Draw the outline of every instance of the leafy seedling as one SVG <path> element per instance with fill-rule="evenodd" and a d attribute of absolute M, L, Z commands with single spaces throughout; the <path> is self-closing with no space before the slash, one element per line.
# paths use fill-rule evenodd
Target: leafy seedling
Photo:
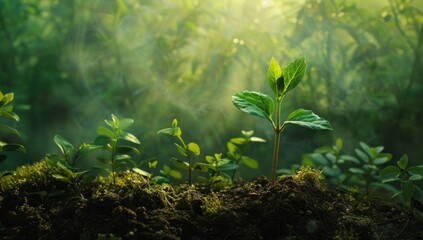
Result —
<path fill-rule="evenodd" d="M 423 198 L 423 193 L 422 189 L 415 184 L 416 181 L 421 181 L 423 178 L 423 165 L 408 167 L 408 157 L 405 153 L 399 160 L 396 165 L 388 166 L 381 170 L 379 177 L 382 183 L 386 183 L 390 182 L 397 181 L 401 183 L 401 191 L 393 195 L 392 197 L 395 197 L 399 195 L 402 195 L 404 199 L 405 205 L 413 210 L 413 215 L 423 223 L 423 211 L 422 207 L 418 208 L 422 203 L 417 200 Z"/>
<path fill-rule="evenodd" d="M 3 94 L 0 90 L 0 116 L 3 119 L 11 119 L 19 123 L 20 118 L 17 114 L 13 112 L 13 106 L 10 105 L 14 98 L 14 93 L 9 93 Z M 6 151 L 16 151 L 25 153 L 26 151 L 25 147 L 22 144 L 8 143 L 0 141 L 0 153 Z M 14 128 L 6 124 L 0 124 L 0 132 L 6 134 L 11 134 L 20 137 L 20 133 Z M 0 154 L 0 162 L 6 161 L 7 155 L 4 154 Z"/>
<path fill-rule="evenodd" d="M 56 173 L 52 174 L 55 179 L 71 184 L 78 192 L 83 182 L 83 178 L 88 173 L 92 171 L 77 167 L 77 163 L 85 156 L 89 153 L 103 147 L 98 145 L 93 145 L 85 143 L 81 144 L 77 149 L 69 142 L 66 139 L 59 135 L 54 135 L 54 141 L 60 150 L 60 154 L 46 154 L 49 159 L 55 160 L 57 165 L 61 171 L 60 173 Z"/>
<path fill-rule="evenodd" d="M 249 168 L 254 169 L 258 169 L 259 165 L 257 160 L 244 155 L 244 149 L 249 143 L 254 142 L 266 142 L 263 138 L 253 137 L 254 131 L 242 131 L 242 136 L 230 139 L 230 140 L 227 144 L 227 153 L 228 157 L 237 167 L 233 169 L 231 180 L 233 181 L 239 166 L 241 163 Z"/>
<path fill-rule="evenodd" d="M 318 130 L 326 129 L 331 130 L 332 128 L 329 122 L 309 110 L 301 109 L 296 110 L 289 114 L 285 122 L 281 123 L 281 104 L 286 94 L 293 89 L 299 84 L 303 77 L 306 69 L 306 65 L 304 57 L 302 57 L 295 60 L 282 69 L 281 68 L 275 58 L 272 58 L 269 65 L 267 79 L 270 87 L 274 94 L 276 105 L 271 97 L 265 94 L 253 91 L 243 91 L 236 94 L 232 97 L 232 102 L 238 109 L 251 115 L 267 119 L 270 123 L 274 131 L 275 135 L 274 148 L 272 166 L 271 183 L 275 183 L 279 148 L 280 135 L 284 128 L 289 124 L 297 125 L 303 127 Z M 276 109 L 275 120 L 271 117 Z"/>
<path fill-rule="evenodd" d="M 352 163 L 359 164 L 360 162 L 358 159 L 352 156 L 341 154 L 343 147 L 343 143 L 342 139 L 338 138 L 335 144 L 331 146 L 323 146 L 315 149 L 313 153 L 305 154 L 302 157 L 302 162 L 304 166 L 315 167 L 321 168 L 323 174 L 326 179 L 335 184 L 343 184 L 348 179 L 349 175 L 345 173 L 344 169 L 341 167 L 347 163 Z"/>
<path fill-rule="evenodd" d="M 116 173 L 119 167 L 126 165 L 133 160 L 132 159 L 131 153 L 139 155 L 140 154 L 139 150 L 132 145 L 140 145 L 140 140 L 132 134 L 125 131 L 128 128 L 134 123 L 133 119 L 126 118 L 119 120 L 116 116 L 112 114 L 111 116 L 111 120 L 105 120 L 107 127 L 100 126 L 97 130 L 98 136 L 95 140 L 95 144 L 103 146 L 105 149 L 109 150 L 111 154 L 109 158 L 98 158 L 101 162 L 110 164 L 113 182 L 114 186 L 116 183 Z"/>
<path fill-rule="evenodd" d="M 153 179 L 156 183 L 169 183 L 171 182 L 170 178 L 180 179 L 182 178 L 182 174 L 178 171 L 173 169 L 169 166 L 165 164 L 164 164 L 160 172 L 162 175 L 155 176 Z"/>
<path fill-rule="evenodd" d="M 392 159 L 392 155 L 388 153 L 382 153 L 384 146 L 370 147 L 365 142 L 360 142 L 360 148 L 356 148 L 355 152 L 360 165 L 359 167 L 352 167 L 347 170 L 351 173 L 356 177 L 356 184 L 364 186 L 365 190 L 364 191 L 366 197 L 370 197 L 374 190 L 381 188 L 390 191 L 394 190 L 386 185 L 379 183 L 378 177 L 380 170 L 380 166 L 388 162 Z"/>
<path fill-rule="evenodd" d="M 192 171 L 197 170 L 203 172 L 207 172 L 208 168 L 200 164 L 196 163 L 192 163 L 192 156 L 200 156 L 200 148 L 198 144 L 193 142 L 186 144 L 182 137 L 182 132 L 178 124 L 177 118 L 172 121 L 172 127 L 163 129 L 157 132 L 160 134 L 167 134 L 176 137 L 180 143 L 174 143 L 174 144 L 178 151 L 186 160 L 186 161 L 181 160 L 176 158 L 171 159 L 172 164 L 177 167 L 183 169 L 188 170 L 188 182 L 190 186 L 192 182 Z"/>

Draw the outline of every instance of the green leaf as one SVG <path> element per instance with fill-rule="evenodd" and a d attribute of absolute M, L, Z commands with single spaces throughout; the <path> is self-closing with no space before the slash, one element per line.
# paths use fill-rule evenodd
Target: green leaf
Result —
<path fill-rule="evenodd" d="M 149 169 L 153 169 L 157 167 L 158 161 L 157 160 L 153 160 L 155 161 L 148 162 L 148 165 Z"/>
<path fill-rule="evenodd" d="M 287 121 L 285 121 L 282 127 L 286 124 L 292 124 L 312 129 L 317 130 L 327 129 L 328 130 L 332 130 L 332 128 L 329 122 L 315 114 L 312 111 L 303 109 L 298 109 L 293 112 L 288 116 Z"/>
<path fill-rule="evenodd" d="M 343 147 L 343 143 L 342 139 L 338 138 L 336 141 L 335 148 L 336 152 L 339 153 L 341 151 Z"/>
<path fill-rule="evenodd" d="M 213 157 L 208 155 L 205 157 L 206 162 L 210 163 L 211 164 L 215 162 L 217 160 Z"/>
<path fill-rule="evenodd" d="M 74 146 L 69 142 L 61 136 L 59 135 L 55 135 L 54 137 L 54 141 L 61 151 L 63 155 L 68 155 L 70 151 L 74 150 Z"/>
<path fill-rule="evenodd" d="M 248 167 L 252 169 L 258 169 L 259 165 L 257 161 L 254 159 L 244 156 L 242 156 L 241 161 L 244 164 Z"/>
<path fill-rule="evenodd" d="M 14 93 L 12 92 L 10 93 L 8 93 L 4 95 L 4 100 L 3 98 L 4 104 L 5 105 L 6 105 L 11 102 L 13 101 L 14 97 Z"/>
<path fill-rule="evenodd" d="M 354 156 L 346 155 L 342 155 L 339 157 L 345 161 L 352 162 L 358 164 L 361 162 L 356 158 Z"/>
<path fill-rule="evenodd" d="M 230 143 L 231 142 L 238 145 L 242 145 L 248 142 L 248 139 L 240 137 L 238 138 L 234 138 L 230 139 Z"/>
<path fill-rule="evenodd" d="M 167 134 L 172 136 L 179 137 L 181 136 L 181 131 L 179 127 L 171 127 L 173 128 L 168 128 L 162 129 L 157 132 L 159 134 Z"/>
<path fill-rule="evenodd" d="M 180 179 L 182 178 L 182 175 L 179 171 L 175 170 L 172 169 L 168 174 L 169 176 L 173 178 Z"/>
<path fill-rule="evenodd" d="M 119 153 L 120 154 L 132 152 L 138 155 L 140 155 L 140 153 L 138 149 L 131 146 L 124 145 L 120 145 L 116 147 L 116 153 Z"/>
<path fill-rule="evenodd" d="M 134 121 L 135 120 L 128 118 L 124 118 L 126 119 L 122 119 L 120 120 L 120 124 L 119 126 L 121 130 L 125 130 L 126 129 L 132 125 L 133 125 Z"/>
<path fill-rule="evenodd" d="M 136 173 L 142 176 L 149 177 L 151 177 L 151 174 L 139 168 L 132 168 L 131 170 Z"/>
<path fill-rule="evenodd" d="M 270 62 L 269 65 L 267 77 L 268 83 L 271 89 L 274 93 L 276 98 L 281 94 L 283 90 L 283 86 L 281 92 L 278 91 L 277 81 L 282 75 L 282 71 L 280 66 L 276 59 L 273 57 L 272 57 Z"/>
<path fill-rule="evenodd" d="M 232 101 L 235 106 L 240 110 L 249 114 L 260 117 L 265 118 L 271 121 L 271 116 L 274 110 L 274 103 L 271 97 L 267 95 L 260 93 L 252 91 L 244 91 L 236 94 L 232 97 Z"/>
<path fill-rule="evenodd" d="M 176 146 L 176 147 L 179 153 L 183 155 L 184 157 L 188 157 L 188 153 L 187 150 L 178 144 L 176 143 L 173 144 Z"/>
<path fill-rule="evenodd" d="M 402 181 L 401 183 L 401 187 L 404 197 L 407 202 L 410 200 L 412 195 L 413 195 L 415 188 L 415 186 L 412 182 L 408 181 Z"/>
<path fill-rule="evenodd" d="M 113 132 L 114 131 L 109 130 L 109 129 L 102 126 L 101 126 L 97 128 L 97 134 L 100 135 L 106 136 L 110 138 L 111 139 L 115 138 L 115 136 Z"/>
<path fill-rule="evenodd" d="M 351 168 L 347 169 L 352 173 L 355 174 L 364 174 L 365 173 L 364 170 L 363 170 L 359 168 Z"/>
<path fill-rule="evenodd" d="M 4 124 L 0 124 L 0 132 L 2 132 L 8 134 L 13 134 L 20 137 L 20 133 L 15 129 L 9 126 Z"/>
<path fill-rule="evenodd" d="M 284 95 L 288 92 L 294 88 L 299 84 L 305 73 L 306 67 L 305 59 L 306 58 L 302 57 L 295 60 L 286 66 L 282 71 L 283 78 L 284 82 L 284 86 L 283 95 Z"/>
<path fill-rule="evenodd" d="M 251 137 L 249 140 L 252 142 L 266 142 L 266 140 L 261 138 L 255 137 Z"/>
<path fill-rule="evenodd" d="M 198 156 L 200 155 L 200 146 L 199 148 L 198 144 L 192 142 L 187 145 L 187 149 L 195 155 Z"/>
<path fill-rule="evenodd" d="M 419 175 L 423 176 L 423 166 L 421 165 L 419 166 L 414 166 L 407 169 L 407 173 L 408 172 L 413 175 Z"/>
<path fill-rule="evenodd" d="M 124 132 L 120 132 L 119 137 L 127 141 L 131 142 L 135 144 L 140 144 L 140 142 L 138 138 L 132 134 L 130 133 Z"/>
<path fill-rule="evenodd" d="M 355 151 L 357 155 L 363 162 L 368 163 L 369 161 L 370 160 L 368 155 L 363 152 L 363 151 L 359 149 L 355 149 Z"/>
<path fill-rule="evenodd" d="M 208 172 L 209 169 L 216 171 L 216 168 L 213 166 L 209 164 L 203 163 L 195 163 L 193 166 L 193 170 L 199 171 L 202 172 Z"/>
<path fill-rule="evenodd" d="M 397 165 L 402 169 L 406 169 L 408 162 L 408 156 L 409 155 L 405 154 L 399 159 L 401 160 L 397 161 Z"/>
<path fill-rule="evenodd" d="M 132 159 L 133 158 L 129 155 L 125 154 L 119 154 L 115 156 L 114 159 L 116 161 L 124 161 Z"/>
<path fill-rule="evenodd" d="M 175 158 L 172 158 L 171 161 L 172 164 L 176 167 L 183 169 L 189 169 L 189 163 Z"/>
<path fill-rule="evenodd" d="M 62 182 L 71 183 L 70 179 L 69 179 L 66 177 L 59 174 L 52 174 L 51 176 L 55 179 Z"/>
<path fill-rule="evenodd" d="M 400 170 L 398 167 L 394 166 L 388 166 L 386 167 L 380 171 L 380 175 L 379 178 L 382 182 L 383 183 L 389 182 L 391 181 L 400 180 L 398 177 L 399 173 L 400 175 Z"/>
<path fill-rule="evenodd" d="M 239 166 L 240 165 L 228 163 L 223 165 L 218 166 L 218 169 L 221 171 L 232 171 L 238 168 Z"/>
<path fill-rule="evenodd" d="M 20 119 L 18 115 L 13 112 L 0 111 L 0 116 L 3 116 L 7 118 L 12 119 L 18 122 L 19 122 Z"/>
<path fill-rule="evenodd" d="M 17 151 L 25 153 L 26 151 L 25 147 L 23 145 L 17 144 L 7 144 L 1 147 L 4 151 L 12 151 L 16 152 Z"/>
<path fill-rule="evenodd" d="M 227 143 L 228 154 L 235 159 L 239 159 L 241 155 L 241 151 L 234 143 L 230 142 Z"/>
<path fill-rule="evenodd" d="M 98 135 L 94 141 L 95 146 L 96 145 L 100 145 L 104 147 L 105 146 L 111 142 L 111 138 L 103 135 L 100 135 L 99 137 Z"/>
<path fill-rule="evenodd" d="M 4 96 L 2 92 L 0 90 L 0 102 L 3 100 Z"/>

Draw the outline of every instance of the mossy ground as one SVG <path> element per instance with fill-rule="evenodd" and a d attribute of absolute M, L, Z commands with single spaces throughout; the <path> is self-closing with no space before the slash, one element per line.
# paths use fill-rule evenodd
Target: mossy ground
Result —
<path fill-rule="evenodd" d="M 307 174 L 300 177 L 282 177 L 273 185 L 265 178 L 259 178 L 254 181 L 239 183 L 222 191 L 214 193 L 205 193 L 200 187 L 184 185 L 173 187 L 169 185 L 151 185 L 149 181 L 134 173 L 126 172 L 118 174 L 117 184 L 113 185 L 111 179 L 97 179 L 81 188 L 55 180 L 51 175 L 53 171 L 61 171 L 45 160 L 32 166 L 18 169 L 15 174 L 0 179 L 0 235 L 2 239 L 246 239 L 423 239 L 423 226 L 406 211 L 398 207 L 380 202 L 358 200 L 340 190 L 328 187 Z"/>

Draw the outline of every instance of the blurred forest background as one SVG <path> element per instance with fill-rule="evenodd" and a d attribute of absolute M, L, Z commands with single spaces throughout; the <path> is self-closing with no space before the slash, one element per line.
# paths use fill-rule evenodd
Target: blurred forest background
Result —
<path fill-rule="evenodd" d="M 18 153 L 0 165 L 1 170 L 40 160 L 47 152 L 58 152 L 52 138 L 58 133 L 76 145 L 94 140 L 96 130 L 111 113 L 135 119 L 135 126 L 128 130 L 141 139 L 141 160 L 155 156 L 161 163 L 168 163 L 169 158 L 176 155 L 171 138 L 157 134 L 158 130 L 169 127 L 174 118 L 178 118 L 185 139 L 198 143 L 202 149 L 201 162 L 204 156 L 226 151 L 226 143 L 230 138 L 240 136 L 242 130 L 255 130 L 255 136 L 263 138 L 269 142 L 251 144 L 245 153 L 259 160 L 261 167 L 255 174 L 269 174 L 273 145 L 273 131 L 265 120 L 252 117 L 237 110 L 231 103 L 231 95 L 246 89 L 270 93 L 266 80 L 268 64 L 273 55 L 283 66 L 298 57 L 305 56 L 308 64 L 307 72 L 301 84 L 285 98 L 282 111 L 285 115 L 297 108 L 310 109 L 331 122 L 335 131 L 316 132 L 296 127 L 288 127 L 282 135 L 280 168 L 301 162 L 301 155 L 323 145 L 332 145 L 337 137 L 344 139 L 345 153 L 351 153 L 361 140 L 372 146 L 381 145 L 397 159 L 405 152 L 415 164 L 423 158 L 423 1 L 398 0 L 232 0 L 0 0 L 0 89 L 4 92 L 15 92 L 15 111 L 22 119 L 15 126 L 23 135 L 20 141 L 27 147 L 28 154 Z"/>

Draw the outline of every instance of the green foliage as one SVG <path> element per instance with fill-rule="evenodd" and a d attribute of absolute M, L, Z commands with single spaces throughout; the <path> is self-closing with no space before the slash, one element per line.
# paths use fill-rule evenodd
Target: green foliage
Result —
<path fill-rule="evenodd" d="M 242 164 L 252 169 L 258 169 L 259 163 L 254 159 L 245 155 L 244 150 L 247 145 L 252 142 L 265 142 L 263 138 L 253 137 L 254 131 L 242 131 L 242 137 L 231 138 L 229 142 L 227 142 L 227 155 L 234 165 L 238 166 L 233 169 L 232 177 L 231 178 L 233 182 L 237 171 L 240 164 Z"/>
<path fill-rule="evenodd" d="M 74 186 L 75 190 L 79 191 L 81 186 L 89 182 L 88 178 L 86 178 L 87 174 L 93 170 L 86 170 L 77 166 L 77 165 L 81 160 L 84 157 L 89 153 L 103 147 L 99 145 L 94 145 L 85 143 L 81 144 L 77 149 L 69 142 L 66 139 L 59 135 L 55 135 L 54 141 L 60 150 L 60 155 L 56 154 L 47 154 L 47 157 L 52 160 L 55 160 L 60 172 L 54 173 L 51 175 L 56 179 L 68 183 Z"/>
<path fill-rule="evenodd" d="M 281 112 L 281 104 L 284 97 L 287 93 L 298 85 L 305 74 L 306 66 L 304 56 L 295 60 L 282 69 L 280 67 L 275 58 L 272 58 L 269 65 L 267 79 L 270 87 L 274 94 L 274 97 L 276 101 L 276 109 L 274 107 L 274 102 L 271 97 L 265 94 L 249 91 L 245 91 L 235 94 L 232 98 L 233 104 L 240 110 L 249 114 L 267 119 L 270 123 L 275 133 L 275 139 L 272 169 L 272 184 L 275 181 L 278 158 L 279 144 L 280 134 L 288 123 L 316 130 L 326 129 L 331 130 L 332 128 L 329 122 L 320 117 L 309 110 L 299 109 L 290 114 L 285 122 L 281 126 L 280 118 Z M 275 122 L 271 116 L 275 110 L 276 110 Z"/>
<path fill-rule="evenodd" d="M 392 157 L 392 155 L 388 153 L 383 153 L 384 148 L 383 146 L 371 147 L 363 142 L 359 143 L 360 147 L 354 150 L 355 156 L 352 155 L 342 154 L 343 147 L 343 143 L 342 139 L 338 138 L 334 146 L 325 146 L 317 148 L 313 153 L 303 155 L 303 164 L 307 166 L 321 168 L 323 174 L 328 181 L 334 184 L 338 184 L 347 189 L 359 187 L 365 197 L 376 197 L 384 191 L 395 192 L 395 189 L 385 184 L 381 184 L 378 178 L 380 170 L 380 166 L 390 161 Z"/>
<path fill-rule="evenodd" d="M 0 117 L 3 119 L 11 119 L 17 122 L 19 121 L 19 116 L 13 112 L 13 108 L 10 104 L 14 99 L 14 93 L 9 93 L 3 94 L 0 90 Z M 5 151 L 12 151 L 27 152 L 24 146 L 20 144 L 8 143 L 0 140 L 0 163 L 7 159 L 7 155 L 1 153 Z M 6 124 L 0 124 L 0 133 L 9 134 L 14 135 L 20 137 L 20 133 L 14 128 Z"/>
<path fill-rule="evenodd" d="M 192 171 L 195 170 L 203 172 L 207 172 L 208 170 L 207 166 L 199 163 L 192 163 L 192 156 L 200 156 L 200 148 L 197 143 L 191 142 L 187 144 L 185 142 L 182 138 L 182 132 L 178 124 L 177 118 L 172 121 L 172 127 L 163 129 L 157 132 L 160 134 L 167 134 L 176 137 L 180 143 L 173 143 L 178 151 L 187 161 L 184 161 L 177 158 L 172 158 L 171 161 L 173 165 L 177 167 L 188 171 L 188 184 L 191 185 L 192 181 Z"/>
<path fill-rule="evenodd" d="M 421 204 L 419 201 L 423 198 L 423 190 L 414 182 L 423 180 L 423 165 L 408 167 L 408 157 L 405 153 L 396 163 L 396 165 L 391 165 L 384 168 L 380 171 L 379 177 L 382 183 L 386 183 L 396 181 L 400 182 L 401 191 L 392 196 L 393 197 L 400 195 L 404 198 L 404 204 L 408 207 L 413 209 L 413 213 L 416 218 L 423 222 L 423 209 L 415 208 L 414 209 L 414 205 Z"/>
<path fill-rule="evenodd" d="M 335 144 L 331 146 L 325 146 L 317 148 L 313 153 L 303 155 L 302 158 L 303 165 L 313 167 L 318 167 L 322 169 L 322 173 L 329 182 L 336 184 L 343 184 L 349 177 L 346 171 L 347 168 L 343 165 L 354 163 L 359 165 L 360 161 L 354 157 L 349 155 L 341 154 L 343 149 L 343 143 L 342 139 L 338 138 Z"/>
<path fill-rule="evenodd" d="M 112 114 L 111 116 L 111 120 L 105 120 L 107 127 L 100 126 L 97 130 L 98 135 L 94 142 L 96 145 L 100 145 L 109 150 L 111 154 L 109 158 L 99 158 L 100 161 L 104 163 L 110 164 L 111 168 L 112 177 L 114 184 L 116 177 L 115 177 L 117 170 L 118 172 L 119 167 L 124 166 L 131 162 L 133 158 L 130 154 L 140 154 L 139 150 L 134 146 L 141 144 L 137 137 L 130 133 L 125 131 L 128 128 L 134 123 L 133 119 L 126 118 L 119 120 L 116 116 Z"/>

